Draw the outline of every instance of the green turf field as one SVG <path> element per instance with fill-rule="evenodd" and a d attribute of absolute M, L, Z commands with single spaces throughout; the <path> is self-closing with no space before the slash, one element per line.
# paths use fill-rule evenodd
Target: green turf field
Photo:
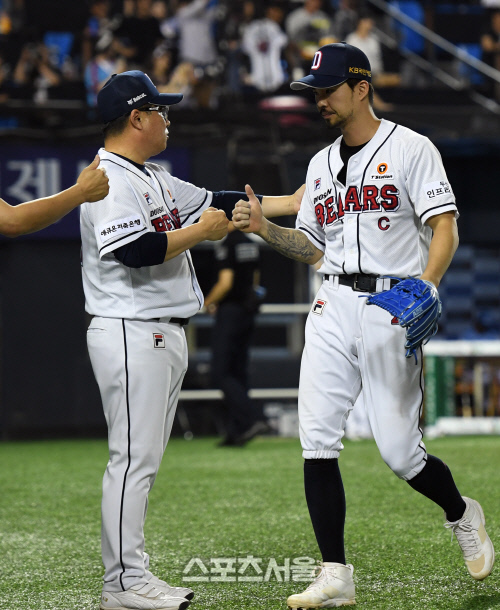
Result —
<path fill-rule="evenodd" d="M 170 443 L 150 499 L 145 545 L 152 558 L 153 572 L 179 586 L 190 561 L 198 557 L 186 577 L 203 576 L 202 565 L 207 571 L 208 582 L 184 582 L 197 591 L 192 610 L 286 609 L 286 596 L 307 586 L 291 579 L 296 572 L 286 570 L 287 561 L 293 569 L 300 557 L 319 559 L 308 517 L 302 487 L 302 459 L 298 441 L 286 439 L 259 439 L 244 448 L 216 448 L 214 439 L 187 441 L 175 439 Z M 0 444 L 0 608 L 12 610 L 85 610 L 98 608 L 102 571 L 100 556 L 100 481 L 108 457 L 105 441 L 64 441 Z M 485 582 L 474 582 L 466 572 L 457 543 L 442 526 L 442 511 L 394 476 L 381 460 L 373 442 L 347 443 L 341 459 L 348 509 L 346 533 L 348 561 L 354 563 L 358 607 L 369 609 L 483 610 L 500 608 L 500 565 Z M 490 437 L 444 438 L 427 443 L 429 451 L 446 460 L 463 494 L 478 498 L 484 507 L 490 536 L 500 549 L 500 438 Z M 237 577 L 236 582 L 212 582 L 217 578 Z M 241 577 L 255 577 L 262 581 L 241 582 Z M 213 563 L 214 558 L 238 561 Z M 226 565 L 226 576 L 215 568 Z"/>

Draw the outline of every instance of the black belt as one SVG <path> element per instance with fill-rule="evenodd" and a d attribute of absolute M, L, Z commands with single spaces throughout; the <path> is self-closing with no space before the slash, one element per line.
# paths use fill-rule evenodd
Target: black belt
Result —
<path fill-rule="evenodd" d="M 168 320 L 169 323 L 175 323 L 184 326 L 188 325 L 189 323 L 190 318 L 183 318 L 173 317 Z M 162 319 L 160 318 L 156 318 L 154 319 L 150 320 L 146 320 L 144 321 L 149 321 L 158 322 Z M 92 315 L 90 319 L 91 323 L 94 318 L 96 316 Z"/>
<path fill-rule="evenodd" d="M 178 324 L 182 326 L 185 326 L 189 324 L 189 318 L 180 318 L 174 317 L 170 319 L 170 323 L 174 323 Z"/>
<path fill-rule="evenodd" d="M 152 320 L 159 323 L 162 319 L 165 322 L 171 323 L 178 324 L 181 326 L 185 326 L 189 324 L 189 322 L 190 318 L 185 318 L 173 317 L 168 320 L 166 319 L 160 318 L 156 318 Z"/>
<path fill-rule="evenodd" d="M 339 280 L 339 284 L 345 285 L 351 287 L 353 291 L 366 292 L 376 292 L 377 279 L 380 279 L 380 276 L 369 275 L 365 274 L 345 274 L 338 276 Z M 400 280 L 398 279 L 390 279 L 390 288 L 394 287 Z M 325 274 L 323 279 L 328 280 L 332 277 L 336 277 L 333 275 Z"/>

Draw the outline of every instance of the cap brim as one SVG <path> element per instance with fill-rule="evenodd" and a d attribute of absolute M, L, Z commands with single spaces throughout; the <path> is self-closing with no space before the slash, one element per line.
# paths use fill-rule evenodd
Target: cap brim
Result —
<path fill-rule="evenodd" d="M 149 100 L 149 103 L 156 104 L 164 106 L 170 106 L 179 103 L 183 98 L 183 94 L 179 93 L 175 93 L 171 94 L 165 93 L 154 97 Z"/>
<path fill-rule="evenodd" d="M 291 90 L 299 90 L 307 88 L 324 89 L 337 86 L 341 84 L 347 80 L 344 76 L 320 75 L 311 74 L 297 81 L 293 81 L 290 85 Z"/>

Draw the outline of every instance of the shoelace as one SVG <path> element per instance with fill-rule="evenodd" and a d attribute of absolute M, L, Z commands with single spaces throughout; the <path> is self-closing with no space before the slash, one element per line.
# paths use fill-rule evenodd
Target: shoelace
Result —
<path fill-rule="evenodd" d="M 312 570 L 311 575 L 314 581 L 307 587 L 305 591 L 308 591 L 314 587 L 315 587 L 324 580 L 326 579 L 326 570 L 324 566 L 319 562 Z"/>
<path fill-rule="evenodd" d="M 476 529 L 472 527 L 472 522 L 454 523 L 447 522 L 449 523 L 445 523 L 445 528 L 451 529 L 451 541 L 454 533 L 464 554 L 468 556 L 474 555 L 480 551 L 480 547 L 477 542 L 476 533 Z"/>
<path fill-rule="evenodd" d="M 322 562 L 318 562 L 318 564 L 312 570 L 311 576 L 315 580 L 306 588 L 305 593 L 323 582 L 327 580 L 328 576 L 327 568 L 320 563 Z"/>

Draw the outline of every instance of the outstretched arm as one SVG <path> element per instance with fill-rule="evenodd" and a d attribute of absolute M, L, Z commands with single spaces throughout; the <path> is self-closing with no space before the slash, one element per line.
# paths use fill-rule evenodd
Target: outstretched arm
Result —
<path fill-rule="evenodd" d="M 15 237 L 40 230 L 54 223 L 82 203 L 86 201 L 98 201 L 105 198 L 109 191 L 108 179 L 104 171 L 98 168 L 100 160 L 97 155 L 93 162 L 81 172 L 76 184 L 68 189 L 52 196 L 31 201 L 16 206 L 12 206 L 0 198 L 0 233 L 8 237 Z"/>
<path fill-rule="evenodd" d="M 292 195 L 271 197 L 273 196 L 264 196 L 262 199 L 262 207 L 263 213 L 266 218 L 289 215 L 296 215 L 300 209 L 302 199 L 305 189 L 305 183 Z"/>
<path fill-rule="evenodd" d="M 263 215 L 267 218 L 290 215 L 295 215 L 299 212 L 305 188 L 303 184 L 294 194 L 285 196 L 257 196 L 261 201 Z M 224 210 L 229 218 L 230 218 L 235 205 L 245 196 L 245 193 L 238 191 L 218 191 L 213 192 L 212 205 L 217 208 Z M 231 232 L 234 228 L 231 222 L 228 230 Z"/>
<path fill-rule="evenodd" d="M 263 215 L 263 211 L 250 186 L 246 184 L 245 188 L 249 201 L 241 201 L 237 203 L 233 212 L 233 223 L 236 229 L 246 232 L 253 232 L 260 236 L 276 250 L 282 254 L 297 261 L 309 264 L 314 264 L 323 256 L 323 252 L 314 246 L 304 234 L 299 230 L 281 227 L 267 220 Z"/>
<path fill-rule="evenodd" d="M 210 207 L 205 210 L 200 217 L 199 221 L 186 227 L 166 232 L 146 232 L 135 240 L 114 250 L 114 256 L 127 267 L 138 268 L 157 265 L 174 258 L 202 241 L 207 240 L 215 241 L 221 239 L 227 234 L 229 222 L 224 211 Z"/>

